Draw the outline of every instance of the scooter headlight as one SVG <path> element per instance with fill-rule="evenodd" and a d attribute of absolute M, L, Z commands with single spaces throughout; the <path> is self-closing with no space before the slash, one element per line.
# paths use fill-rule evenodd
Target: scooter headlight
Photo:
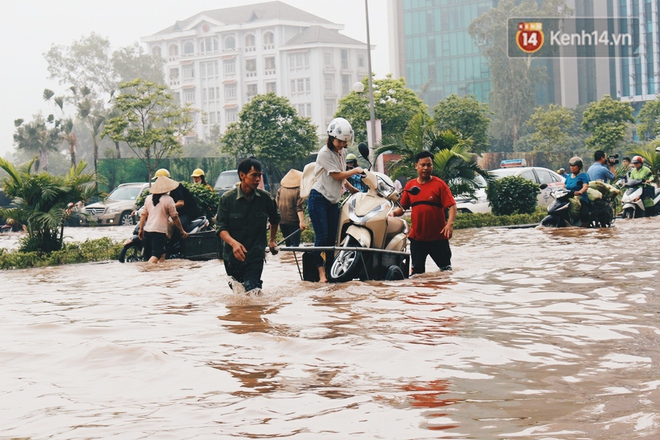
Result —
<path fill-rule="evenodd" d="M 377 180 L 377 185 L 376 192 L 382 197 L 387 199 L 395 190 L 395 188 L 384 180 L 379 176 Z"/>

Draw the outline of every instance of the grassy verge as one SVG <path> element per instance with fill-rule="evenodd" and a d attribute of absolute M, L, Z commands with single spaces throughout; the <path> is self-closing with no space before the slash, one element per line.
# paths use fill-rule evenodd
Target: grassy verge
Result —
<path fill-rule="evenodd" d="M 16 269 L 48 266 L 66 264 L 82 263 L 94 261 L 100 261 L 117 259 L 122 248 L 122 244 L 114 242 L 108 238 L 100 238 L 102 239 L 87 240 L 81 243 L 65 243 L 63 249 L 49 253 L 10 251 L 0 248 L 0 269 Z"/>

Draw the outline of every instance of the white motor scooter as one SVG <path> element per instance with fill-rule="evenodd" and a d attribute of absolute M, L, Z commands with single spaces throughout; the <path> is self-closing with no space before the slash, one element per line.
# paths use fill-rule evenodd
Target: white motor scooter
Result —
<path fill-rule="evenodd" d="M 341 207 L 337 238 L 338 252 L 330 267 L 329 276 L 330 281 L 337 282 L 349 281 L 355 278 L 368 279 L 402 279 L 407 277 L 409 272 L 409 256 L 406 251 L 408 227 L 406 221 L 401 218 L 388 216 L 400 197 L 391 179 L 385 174 L 368 170 L 363 173 L 362 181 L 370 188 L 367 192 L 357 192 L 346 199 Z M 368 161 L 369 150 L 365 143 L 359 143 L 358 148 L 361 155 Z M 410 192 L 417 195 L 421 189 L 415 186 Z"/>
<path fill-rule="evenodd" d="M 654 187 L 655 193 L 653 200 L 653 209 L 649 210 L 646 208 L 642 198 L 644 189 L 644 182 L 638 179 L 634 179 L 628 181 L 623 185 L 626 189 L 622 197 L 622 214 L 623 218 L 637 218 L 647 216 L 649 211 L 653 212 L 653 215 L 657 214 L 660 206 L 660 189 Z"/>

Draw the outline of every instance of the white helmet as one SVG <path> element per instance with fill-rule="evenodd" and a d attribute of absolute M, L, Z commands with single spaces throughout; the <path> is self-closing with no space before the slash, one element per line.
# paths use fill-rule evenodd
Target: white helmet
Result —
<path fill-rule="evenodd" d="M 328 135 L 343 141 L 350 143 L 352 143 L 354 133 L 350 123 L 346 119 L 342 118 L 334 118 L 330 123 L 327 130 Z"/>

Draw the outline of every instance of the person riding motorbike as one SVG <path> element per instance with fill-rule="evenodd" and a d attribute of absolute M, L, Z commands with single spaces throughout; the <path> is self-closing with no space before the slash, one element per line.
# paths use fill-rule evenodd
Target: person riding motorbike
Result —
<path fill-rule="evenodd" d="M 643 193 L 642 198 L 645 202 L 645 207 L 647 204 L 647 215 L 653 215 L 654 208 L 652 202 L 650 205 L 645 201 L 653 198 L 655 194 L 655 190 L 652 185 L 654 178 L 651 170 L 643 165 L 643 158 L 637 155 L 632 158 L 631 163 L 634 168 L 628 173 L 628 180 L 640 180 L 644 182 Z"/>
<path fill-rule="evenodd" d="M 358 174 L 355 174 L 347 178 L 347 180 L 350 184 L 361 192 L 367 192 L 369 189 L 366 184 L 362 180 L 362 175 Z M 350 152 L 346 157 L 346 171 L 351 170 L 358 167 L 358 163 L 356 155 Z"/>
<path fill-rule="evenodd" d="M 205 177 L 205 172 L 200 168 L 196 168 L 191 175 L 194 184 L 200 184 L 206 186 L 210 191 L 214 191 L 214 189 L 211 185 L 206 182 Z"/>
<path fill-rule="evenodd" d="M 583 167 L 583 162 L 581 158 L 577 156 L 570 158 L 569 164 L 570 170 L 565 177 L 565 188 L 570 191 L 573 191 L 575 196 L 579 196 L 580 202 L 580 219 L 582 227 L 588 227 L 590 219 L 589 208 L 589 201 L 587 193 L 589 181 L 590 181 L 588 174 L 582 171 Z"/>

